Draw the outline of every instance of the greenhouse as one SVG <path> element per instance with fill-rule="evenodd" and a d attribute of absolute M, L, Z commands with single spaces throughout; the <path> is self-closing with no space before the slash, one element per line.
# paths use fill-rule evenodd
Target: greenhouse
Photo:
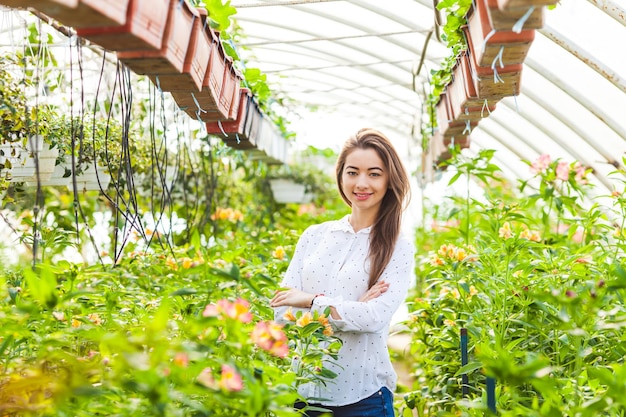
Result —
<path fill-rule="evenodd" d="M 626 263 L 626 4 L 615 0 L 0 0 L 0 416 L 400 416 L 626 416 Z M 348 149 L 348 140 L 371 140 Z"/>

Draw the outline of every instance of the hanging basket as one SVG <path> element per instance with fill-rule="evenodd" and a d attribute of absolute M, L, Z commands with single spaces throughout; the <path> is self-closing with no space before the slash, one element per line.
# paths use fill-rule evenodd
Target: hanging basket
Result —
<path fill-rule="evenodd" d="M 305 203 L 310 201 L 310 196 L 306 194 L 306 188 L 304 184 L 300 184 L 290 179 L 284 179 L 271 179 L 270 184 L 274 200 L 278 203 Z"/>
<path fill-rule="evenodd" d="M 476 62 L 480 66 L 507 65 L 524 63 L 523 62 L 535 37 L 535 30 L 523 30 L 518 33 L 511 30 L 496 30 L 491 24 L 488 11 L 487 0 L 475 0 L 467 15 L 467 29 L 465 32 L 467 42 L 475 57 Z"/>
<path fill-rule="evenodd" d="M 453 140 L 454 137 L 464 137 L 470 134 L 471 132 L 478 124 L 478 120 L 455 120 L 453 117 L 448 92 L 444 91 L 440 96 L 440 99 L 436 106 L 436 111 L 438 131 L 446 140 Z"/>
<path fill-rule="evenodd" d="M 512 11 L 527 10 L 531 7 L 538 7 L 555 5 L 561 0 L 497 0 L 499 8 L 503 11 L 510 12 Z"/>
<path fill-rule="evenodd" d="M 482 66 L 477 62 L 473 45 L 469 43 L 468 56 L 470 76 L 473 81 L 476 92 L 479 98 L 483 99 L 494 100 L 503 98 L 509 96 L 519 96 L 521 87 L 521 77 L 523 64 L 518 64 L 487 66 Z M 467 31 L 467 25 L 462 29 Z"/>
<path fill-rule="evenodd" d="M 99 26 L 118 26 L 124 24 L 126 20 L 127 11 L 129 0 L 31 0 L 27 2 L 23 0 L 0 0 L 0 4 L 16 8 L 32 8 L 59 22 L 64 25 L 74 28 L 92 27 Z"/>
<path fill-rule="evenodd" d="M 103 47 L 110 51 L 144 50 L 148 49 L 161 50 L 163 38 L 168 19 L 171 4 L 179 0 L 131 0 L 127 12 L 126 19 L 124 25 L 114 26 L 103 25 L 97 26 L 76 28 L 77 35 Z M 108 2 L 101 0 L 93 0 L 98 2 L 104 6 L 108 6 Z"/>
<path fill-rule="evenodd" d="M 158 76 L 164 74 L 179 74 L 183 72 L 187 52 L 190 42 L 195 20 L 198 16 L 196 9 L 185 0 L 171 0 L 170 5 L 169 15 L 161 46 L 158 50 L 150 49 L 121 51 L 117 53 L 117 58 L 137 74 L 144 75 L 149 75 L 153 82 L 164 91 L 158 81 Z"/>
<path fill-rule="evenodd" d="M 205 29 L 207 11 L 204 9 L 197 9 L 193 8 L 194 17 L 190 40 L 181 73 L 169 74 L 162 74 L 158 75 L 158 85 L 162 91 L 173 92 L 193 92 L 197 93 L 201 91 L 204 79 L 209 66 L 212 50 L 212 40 L 209 32 Z M 150 75 L 151 80 L 157 84 L 156 76 Z M 200 18 L 202 14 L 206 17 L 204 19 Z"/>
<path fill-rule="evenodd" d="M 492 99 L 480 98 L 477 92 L 471 75 L 468 51 L 463 51 L 459 56 L 455 65 L 453 68 L 451 82 L 445 87 L 449 97 L 450 113 L 451 120 L 471 120 L 476 121 L 489 116 L 491 112 L 495 110 L 499 98 Z"/>
<path fill-rule="evenodd" d="M 544 7 L 532 6 L 526 8 L 504 11 L 498 7 L 500 0 L 487 0 L 487 8 L 490 25 L 497 31 L 511 31 L 533 29 L 541 29 L 545 23 Z"/>
<path fill-rule="evenodd" d="M 172 95 L 178 106 L 187 113 L 190 117 L 206 122 L 221 120 L 225 119 L 228 115 L 223 113 L 218 106 L 224 85 L 224 79 L 226 72 L 227 59 L 222 45 L 218 33 L 211 28 L 206 21 L 206 16 L 200 15 L 205 32 L 210 40 L 211 51 L 208 65 L 200 92 L 190 91 L 172 91 Z"/>

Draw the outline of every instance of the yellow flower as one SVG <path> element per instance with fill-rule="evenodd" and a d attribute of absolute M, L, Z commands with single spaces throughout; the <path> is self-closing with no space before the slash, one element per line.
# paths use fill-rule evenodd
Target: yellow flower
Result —
<path fill-rule="evenodd" d="M 533 231 L 527 228 L 525 228 L 520 234 L 520 238 L 521 238 L 537 242 L 540 241 L 540 236 L 538 232 L 537 231 Z"/>
<path fill-rule="evenodd" d="M 445 319 L 444 322 L 445 325 L 451 327 L 455 327 L 456 325 L 456 324 L 453 320 L 447 319 Z"/>
<path fill-rule="evenodd" d="M 178 268 L 178 266 L 174 258 L 168 257 L 166 261 L 166 266 L 167 266 L 173 270 L 177 270 Z"/>
<path fill-rule="evenodd" d="M 296 325 L 300 327 L 304 327 L 305 326 L 313 321 L 313 318 L 310 312 L 306 312 L 296 321 Z"/>
<path fill-rule="evenodd" d="M 501 228 L 499 230 L 499 237 L 506 240 L 512 237 L 512 233 L 511 228 L 509 222 L 505 222 Z"/>
<path fill-rule="evenodd" d="M 272 256 L 277 259 L 282 260 L 283 260 L 286 254 L 286 253 L 283 247 L 281 246 L 279 246 L 272 252 Z"/>
<path fill-rule="evenodd" d="M 478 294 L 478 291 L 473 284 L 472 286 L 471 284 L 470 289 L 470 297 L 472 297 L 477 294 Z"/>
<path fill-rule="evenodd" d="M 287 311 L 285 313 L 283 317 L 286 320 L 295 322 L 297 319 L 293 313 L 292 309 L 290 306 Z"/>

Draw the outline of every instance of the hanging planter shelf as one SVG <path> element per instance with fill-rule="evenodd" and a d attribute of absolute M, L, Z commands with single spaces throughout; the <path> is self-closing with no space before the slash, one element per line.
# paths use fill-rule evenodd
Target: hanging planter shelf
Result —
<path fill-rule="evenodd" d="M 290 179 L 276 178 L 278 179 L 270 179 L 270 184 L 274 200 L 278 203 L 306 203 L 311 201 L 312 196 L 306 193 L 306 185 L 298 183 Z"/>

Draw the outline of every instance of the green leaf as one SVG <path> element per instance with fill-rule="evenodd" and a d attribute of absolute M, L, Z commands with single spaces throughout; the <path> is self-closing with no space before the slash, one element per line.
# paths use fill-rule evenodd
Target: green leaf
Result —
<path fill-rule="evenodd" d="M 477 369 L 479 369 L 483 367 L 483 366 L 482 362 L 474 361 L 473 361 L 461 367 L 454 375 L 454 376 L 458 376 L 460 375 L 469 373 Z"/>

